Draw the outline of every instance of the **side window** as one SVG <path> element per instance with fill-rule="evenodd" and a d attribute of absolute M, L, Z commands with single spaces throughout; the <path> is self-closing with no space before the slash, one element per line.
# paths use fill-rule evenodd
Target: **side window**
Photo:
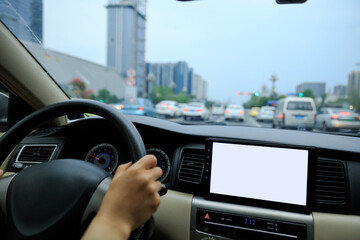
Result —
<path fill-rule="evenodd" d="M 7 130 L 8 126 L 8 109 L 9 97 L 9 93 L 7 89 L 0 83 L 0 132 L 4 132 Z"/>

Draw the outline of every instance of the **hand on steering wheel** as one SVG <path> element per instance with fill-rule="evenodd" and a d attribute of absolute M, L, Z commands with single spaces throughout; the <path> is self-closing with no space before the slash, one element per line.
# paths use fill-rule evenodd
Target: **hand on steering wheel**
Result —
<path fill-rule="evenodd" d="M 161 174 L 161 170 L 156 167 L 156 158 L 150 156 L 144 157 L 146 153 L 145 146 L 139 133 L 133 124 L 122 114 L 116 109 L 106 104 L 87 100 L 70 100 L 45 107 L 29 115 L 17 123 L 0 138 L 0 165 L 21 140 L 43 123 L 51 119 L 75 112 L 92 113 L 101 116 L 113 124 L 126 141 L 129 149 L 132 164 L 121 166 L 115 175 L 114 181 L 110 184 L 111 176 L 101 169 L 94 165 L 84 161 L 69 159 L 58 161 L 53 160 L 48 162 L 33 165 L 12 176 L 0 178 L 0 207 L 7 217 L 10 238 L 23 239 L 77 239 L 91 216 L 98 211 L 105 194 L 109 187 L 109 192 L 106 197 L 96 220 L 105 220 L 104 216 L 108 216 L 114 224 L 127 221 L 129 232 L 149 218 L 158 205 L 160 182 L 155 181 Z M 114 215 L 121 208 L 125 210 L 119 218 Z M 143 206 L 138 212 L 133 209 L 142 202 Z M 126 193 L 130 198 L 124 200 Z M 126 186 L 124 193 L 120 190 Z M 139 164 L 137 160 L 142 158 Z M 137 198 L 133 196 L 139 194 Z"/>
<path fill-rule="evenodd" d="M 107 239 L 128 239 L 130 232 L 135 230 L 142 224 L 150 219 L 151 215 L 155 212 L 160 203 L 160 197 L 159 192 L 161 188 L 161 183 L 157 180 L 162 174 L 162 170 L 158 167 L 156 158 L 152 155 L 147 155 L 134 164 L 130 163 L 124 164 L 119 166 L 116 172 L 108 190 L 104 198 L 99 211 L 85 233 L 82 239 L 98 239 L 102 238 Z"/>

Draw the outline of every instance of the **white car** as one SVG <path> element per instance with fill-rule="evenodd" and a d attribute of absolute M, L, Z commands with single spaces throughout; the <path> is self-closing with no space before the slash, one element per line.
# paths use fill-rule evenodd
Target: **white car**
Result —
<path fill-rule="evenodd" d="M 210 112 L 209 111 L 206 107 L 204 103 L 198 102 L 192 102 L 186 105 L 188 106 L 183 109 L 184 120 L 198 119 L 203 120 L 208 120 L 210 116 Z"/>
<path fill-rule="evenodd" d="M 311 130 L 314 126 L 316 115 L 316 107 L 313 99 L 308 97 L 286 97 L 279 101 L 274 114 L 272 127 L 277 128 L 275 127 L 284 128 L 307 129 Z"/>
<path fill-rule="evenodd" d="M 360 116 L 354 112 L 348 109 L 340 108 L 322 108 L 319 112 L 316 119 L 314 128 L 318 128 L 324 131 L 332 130 L 347 129 L 356 130 L 360 130 Z"/>
<path fill-rule="evenodd" d="M 228 105 L 225 111 L 225 120 L 233 120 L 244 121 L 245 112 L 244 107 L 238 104 L 231 104 L 229 105 Z"/>
<path fill-rule="evenodd" d="M 212 115 L 224 115 L 225 113 L 225 109 L 224 105 L 219 103 L 215 103 L 212 108 Z"/>
<path fill-rule="evenodd" d="M 272 122 L 273 120 L 274 113 L 275 111 L 275 107 L 271 106 L 262 106 L 260 110 L 257 116 L 256 115 L 256 120 L 259 121 L 268 122 Z"/>
<path fill-rule="evenodd" d="M 156 106 L 156 110 L 158 114 L 159 117 L 163 116 L 166 117 L 180 117 L 182 114 L 182 109 L 181 109 L 176 101 L 171 101 L 163 100 L 165 101 L 160 101 Z"/>

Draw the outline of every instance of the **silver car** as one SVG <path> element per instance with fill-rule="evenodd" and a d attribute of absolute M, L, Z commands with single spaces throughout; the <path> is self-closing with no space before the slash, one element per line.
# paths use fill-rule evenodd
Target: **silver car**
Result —
<path fill-rule="evenodd" d="M 267 121 L 268 122 L 272 122 L 273 120 L 274 113 L 275 111 L 275 107 L 271 106 L 262 106 L 257 116 L 256 115 L 256 120 L 259 121 L 263 121 L 263 122 Z"/>
<path fill-rule="evenodd" d="M 238 104 L 231 104 L 229 105 L 228 105 L 225 111 L 225 120 L 233 120 L 244 121 L 245 117 L 245 112 L 244 107 Z"/>
<path fill-rule="evenodd" d="M 354 112 L 348 109 L 342 108 L 322 108 L 319 112 L 315 122 L 315 128 L 321 129 L 325 131 L 332 130 L 341 129 L 345 129 L 360 130 L 360 116 Z"/>

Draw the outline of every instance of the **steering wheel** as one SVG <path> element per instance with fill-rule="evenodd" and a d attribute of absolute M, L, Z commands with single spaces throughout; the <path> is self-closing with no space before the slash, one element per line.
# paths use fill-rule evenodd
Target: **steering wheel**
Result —
<path fill-rule="evenodd" d="M 78 239 L 82 234 L 99 208 L 102 200 L 110 184 L 112 177 L 102 169 L 88 162 L 71 159 L 64 159 L 60 161 L 52 161 L 34 165 L 12 176 L 0 178 L 0 206 L 6 217 L 9 238 L 14 239 Z M 114 125 L 124 137 L 130 151 L 131 162 L 135 162 L 146 154 L 144 143 L 139 133 L 133 124 L 118 110 L 106 104 L 91 100 L 69 100 L 44 107 L 21 120 L 10 129 L 0 139 L 0 165 L 20 141 L 40 125 L 51 119 L 72 113 L 93 113 L 106 119 Z"/>

